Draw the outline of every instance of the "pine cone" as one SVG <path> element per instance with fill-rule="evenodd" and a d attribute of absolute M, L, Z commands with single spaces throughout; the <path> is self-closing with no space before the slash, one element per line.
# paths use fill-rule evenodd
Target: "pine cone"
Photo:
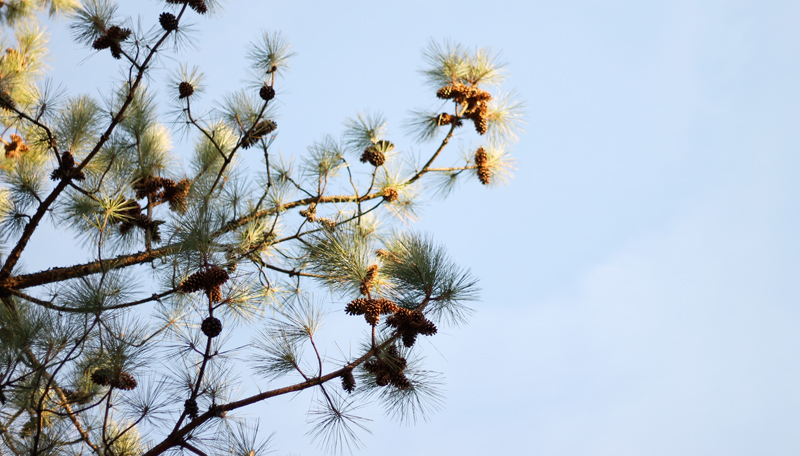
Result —
<path fill-rule="evenodd" d="M 110 369 L 106 368 L 101 368 L 96 370 L 92 373 L 90 377 L 92 381 L 96 384 L 103 386 L 110 386 L 114 378 L 114 373 Z"/>
<path fill-rule="evenodd" d="M 477 166 L 485 166 L 488 160 L 488 156 L 484 148 L 483 147 L 479 147 L 476 152 L 475 155 L 474 161 Z"/>
<path fill-rule="evenodd" d="M 363 315 L 366 311 L 368 307 L 370 300 L 367 298 L 357 298 L 349 303 L 345 308 L 345 312 L 349 315 Z"/>
<path fill-rule="evenodd" d="M 199 271 L 192 274 L 188 277 L 180 284 L 179 289 L 184 293 L 190 293 L 198 291 L 204 288 L 205 282 L 205 271 Z"/>
<path fill-rule="evenodd" d="M 113 41 L 107 34 L 104 34 L 93 41 L 92 47 L 96 50 L 100 50 L 105 49 L 110 47 Z"/>
<path fill-rule="evenodd" d="M 178 26 L 178 21 L 176 17 L 172 14 L 167 12 L 163 12 L 159 18 L 159 22 L 162 27 L 165 31 L 172 31 L 177 30 Z"/>
<path fill-rule="evenodd" d="M 126 41 L 130 35 L 132 33 L 130 29 L 124 28 L 117 26 L 111 26 L 107 31 L 106 35 L 112 40 L 117 42 Z"/>
<path fill-rule="evenodd" d="M 160 199 L 168 202 L 171 210 L 175 212 L 184 213 L 186 210 L 186 202 L 192 182 L 188 179 L 183 179 L 166 188 L 166 185 Z"/>
<path fill-rule="evenodd" d="M 484 166 L 479 166 L 476 171 L 480 182 L 484 185 L 490 184 L 491 178 L 491 173 L 490 169 Z"/>
<path fill-rule="evenodd" d="M 199 412 L 199 408 L 197 403 L 195 399 L 189 399 L 185 400 L 184 407 L 185 411 L 188 416 L 193 419 L 197 419 Z"/>
<path fill-rule="evenodd" d="M 436 96 L 441 99 L 450 99 L 452 96 L 453 85 L 448 85 L 441 88 L 437 90 Z"/>
<path fill-rule="evenodd" d="M 383 165 L 385 161 L 385 155 L 381 152 L 376 149 L 375 146 L 369 146 L 364 152 L 360 158 L 360 162 L 364 163 L 368 162 L 376 167 Z"/>
<path fill-rule="evenodd" d="M 228 273 L 222 268 L 218 266 L 214 265 L 208 269 L 207 276 L 207 283 L 209 284 L 207 288 L 217 287 L 225 283 L 230 277 Z"/>
<path fill-rule="evenodd" d="M 222 329 L 222 325 L 219 319 L 212 317 L 208 317 L 202 322 L 201 326 L 201 330 L 207 337 L 212 338 L 217 337 L 221 333 Z"/>
<path fill-rule="evenodd" d="M 190 96 L 194 93 L 194 88 L 192 84 L 188 82 L 184 81 L 179 84 L 178 88 L 179 92 L 179 99 L 186 98 Z"/>
<path fill-rule="evenodd" d="M 205 0 L 189 0 L 188 3 L 189 7 L 193 9 L 196 13 L 203 14 L 207 13 L 208 9 Z"/>
<path fill-rule="evenodd" d="M 355 390 L 356 382 L 353 374 L 352 369 L 348 369 L 342 376 L 342 388 L 349 393 L 351 393 Z"/>
<path fill-rule="evenodd" d="M 222 300 L 222 296 L 221 287 L 219 286 L 214 286 L 207 291 L 207 295 L 210 302 L 215 303 L 215 302 L 219 302 Z"/>
<path fill-rule="evenodd" d="M 377 276 L 378 270 L 378 265 L 370 265 L 368 268 L 364 278 L 362 280 L 360 286 L 360 291 L 362 295 L 367 295 L 372 287 Z"/>
<path fill-rule="evenodd" d="M 274 88 L 270 86 L 265 84 L 266 85 L 262 86 L 259 92 L 260 97 L 265 101 L 269 101 L 273 99 L 275 96 L 275 92 Z"/>
<path fill-rule="evenodd" d="M 6 90 L 0 89 L 0 108 L 8 110 L 14 109 L 16 105 L 10 95 Z"/>
<path fill-rule="evenodd" d="M 383 191 L 382 199 L 388 203 L 389 203 L 393 202 L 397 200 L 399 196 L 399 192 L 396 189 L 392 188 L 385 188 Z"/>
<path fill-rule="evenodd" d="M 135 389 L 137 385 L 137 382 L 134 377 L 130 374 L 126 372 L 121 372 L 112 384 L 115 387 L 127 391 Z"/>

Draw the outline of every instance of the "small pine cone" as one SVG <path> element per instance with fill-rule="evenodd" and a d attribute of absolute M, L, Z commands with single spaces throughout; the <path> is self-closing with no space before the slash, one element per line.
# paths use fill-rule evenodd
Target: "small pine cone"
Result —
<path fill-rule="evenodd" d="M 452 86 L 450 93 L 450 97 L 457 103 L 462 104 L 466 103 L 468 98 L 473 94 L 473 88 L 464 84 L 458 83 Z"/>
<path fill-rule="evenodd" d="M 487 134 L 488 129 L 488 118 L 481 116 L 476 116 L 472 118 L 476 131 L 481 135 Z"/>
<path fill-rule="evenodd" d="M 483 166 L 479 166 L 477 169 L 477 175 L 480 181 L 483 185 L 487 185 L 490 183 L 491 179 L 491 172 L 488 167 Z"/>
<path fill-rule="evenodd" d="M 353 374 L 352 369 L 348 369 L 342 376 L 342 388 L 349 393 L 351 393 L 355 390 L 356 382 Z"/>
<path fill-rule="evenodd" d="M 402 341 L 405 347 L 412 347 L 414 344 L 416 340 L 417 334 L 413 332 L 407 332 L 402 334 Z"/>
<path fill-rule="evenodd" d="M 221 287 L 219 286 L 215 286 L 208 290 L 207 295 L 211 303 L 217 302 L 219 302 L 222 300 L 222 296 Z"/>
<path fill-rule="evenodd" d="M 448 85 L 441 88 L 437 90 L 436 96 L 441 99 L 450 99 L 452 96 L 453 87 L 452 85 Z"/>
<path fill-rule="evenodd" d="M 199 408 L 197 403 L 195 399 L 189 398 L 184 403 L 184 409 L 186 413 L 190 418 L 195 419 L 198 417 L 199 412 Z"/>
<path fill-rule="evenodd" d="M 477 166 L 482 167 L 480 166 L 485 166 L 488 160 L 488 156 L 484 148 L 483 147 L 479 147 L 476 152 L 475 154 L 474 161 Z"/>
<path fill-rule="evenodd" d="M 124 28 L 117 26 L 111 26 L 107 32 L 107 36 L 111 39 L 118 42 L 127 40 L 131 33 L 132 33 L 130 29 Z"/>
<path fill-rule="evenodd" d="M 122 53 L 122 49 L 118 42 L 112 41 L 110 47 L 110 51 L 112 55 L 112 57 L 118 60 L 121 59 Z"/>
<path fill-rule="evenodd" d="M 184 81 L 179 84 L 178 88 L 179 92 L 179 99 L 186 98 L 190 96 L 194 93 L 194 88 L 192 84 L 186 81 Z"/>
<path fill-rule="evenodd" d="M 374 326 L 378 324 L 380 320 L 380 317 L 378 312 L 369 311 L 364 314 L 364 317 L 366 321 L 369 325 Z"/>
<path fill-rule="evenodd" d="M 364 314 L 367 310 L 370 302 L 370 300 L 366 298 L 358 298 L 348 303 L 344 311 L 349 315 L 360 315 Z"/>
<path fill-rule="evenodd" d="M 205 271 L 199 271 L 192 274 L 188 277 L 180 284 L 179 288 L 181 292 L 186 293 L 192 293 L 204 288 L 205 282 Z"/>
<path fill-rule="evenodd" d="M 398 305 L 392 301 L 388 299 L 381 298 L 375 301 L 379 307 L 379 313 L 384 315 L 389 314 L 394 314 L 400 309 Z"/>
<path fill-rule="evenodd" d="M 401 372 L 398 372 L 390 376 L 390 382 L 393 386 L 402 391 L 409 389 L 412 385 L 409 379 Z"/>
<path fill-rule="evenodd" d="M 370 265 L 367 269 L 366 273 L 360 284 L 360 291 L 362 295 L 367 295 L 369 291 L 372 287 L 377 276 L 378 272 L 378 265 Z"/>
<path fill-rule="evenodd" d="M 455 117 L 447 113 L 440 113 L 436 118 L 437 124 L 440 126 L 448 125 L 452 123 Z"/>
<path fill-rule="evenodd" d="M 93 383 L 103 386 L 108 386 L 112 384 L 113 378 L 113 373 L 110 369 L 106 368 L 101 368 L 96 370 L 92 373 L 90 377 Z"/>
<path fill-rule="evenodd" d="M 162 197 L 163 200 L 168 201 L 171 210 L 175 212 L 184 213 L 187 207 L 186 202 L 191 185 L 191 180 L 187 179 L 182 179 L 176 183 L 169 189 L 165 188 Z"/>
<path fill-rule="evenodd" d="M 214 265 L 208 269 L 206 279 L 208 284 L 207 288 L 217 287 L 225 283 L 230 277 L 228 273 L 222 268 L 218 266 Z"/>
<path fill-rule="evenodd" d="M 6 90 L 0 89 L 0 108 L 8 110 L 14 109 L 16 105 L 10 95 Z"/>
<path fill-rule="evenodd" d="M 364 152 L 360 158 L 360 162 L 364 163 L 368 162 L 376 167 L 383 165 L 385 161 L 385 155 L 381 152 L 376 149 L 375 146 L 369 146 Z"/>
<path fill-rule="evenodd" d="M 212 317 L 208 317 L 202 322 L 201 326 L 201 330 L 207 337 L 212 338 L 217 337 L 221 333 L 222 329 L 222 325 L 219 319 Z"/>
<path fill-rule="evenodd" d="M 172 31 L 177 30 L 178 26 L 178 20 L 173 14 L 166 12 L 160 14 L 159 20 L 160 24 L 165 31 Z"/>
<path fill-rule="evenodd" d="M 300 211 L 300 214 L 305 217 L 306 217 L 307 221 L 313 223 L 316 219 L 316 203 L 312 202 L 313 203 L 310 203 L 307 209 Z"/>
<path fill-rule="evenodd" d="M 259 92 L 259 96 L 265 101 L 269 101 L 272 100 L 275 96 L 275 91 L 273 87 L 265 84 L 266 85 L 262 86 Z"/>
<path fill-rule="evenodd" d="M 113 383 L 114 387 L 127 391 L 135 389 L 138 383 L 133 376 L 129 373 L 125 372 L 121 372 L 118 376 Z"/>
<path fill-rule="evenodd" d="M 93 41 L 92 45 L 93 49 L 98 50 L 109 48 L 114 41 L 106 34 L 104 34 Z"/>
<path fill-rule="evenodd" d="M 383 200 L 389 203 L 393 202 L 397 200 L 399 196 L 399 194 L 397 190 L 393 188 L 385 188 L 383 191 Z"/>
<path fill-rule="evenodd" d="M 206 14 L 208 10 L 205 0 L 189 0 L 188 3 L 189 7 L 193 9 L 196 12 L 200 14 Z"/>

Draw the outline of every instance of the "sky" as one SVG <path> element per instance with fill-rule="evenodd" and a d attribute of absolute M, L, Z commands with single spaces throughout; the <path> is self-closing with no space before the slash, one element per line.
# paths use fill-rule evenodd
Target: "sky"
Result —
<path fill-rule="evenodd" d="M 195 20 L 198 49 L 162 63 L 199 65 L 206 75 L 209 101 L 241 86 L 247 44 L 263 30 L 281 30 L 293 44 L 292 69 L 278 86 L 280 136 L 275 145 L 285 154 L 302 154 L 311 142 L 342 131 L 342 120 L 364 110 L 382 111 L 389 119 L 390 134 L 401 151 L 425 153 L 431 146 L 414 144 L 400 128 L 410 109 L 429 106 L 433 97 L 417 71 L 423 67 L 421 51 L 431 38 L 502 50 L 509 77 L 503 89 L 515 89 L 526 102 L 526 130 L 513 150 L 518 169 L 508 186 L 488 190 L 472 178 L 447 200 L 431 200 L 413 229 L 429 233 L 446 245 L 453 258 L 480 278 L 483 296 L 469 325 L 444 330 L 426 345 L 428 367 L 445 375 L 445 408 L 413 426 L 400 425 L 370 408 L 372 434 L 361 435 L 366 448 L 355 454 L 406 455 L 448 454 L 615 455 L 794 455 L 800 453 L 800 362 L 799 347 L 800 241 L 798 127 L 800 116 L 800 3 L 788 1 L 666 1 L 324 2 L 265 2 L 240 0 L 225 2 L 223 15 Z M 118 74 L 113 60 L 72 43 L 62 23 L 53 28 L 52 78 L 74 93 L 100 94 Z M 324 455 L 304 437 L 306 401 L 302 396 L 260 407 L 261 429 L 276 432 L 272 445 L 278 454 Z M 155 2 L 123 2 L 120 10 L 139 14 L 153 24 L 162 6 Z M 56 241 L 40 238 L 26 265 L 46 264 Z M 151 82 L 156 88 L 166 79 L 163 71 Z M 457 164 L 457 148 L 443 159 Z"/>

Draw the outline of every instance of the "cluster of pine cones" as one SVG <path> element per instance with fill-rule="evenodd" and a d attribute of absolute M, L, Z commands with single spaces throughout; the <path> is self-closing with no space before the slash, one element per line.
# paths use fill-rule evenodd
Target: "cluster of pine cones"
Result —
<path fill-rule="evenodd" d="M 308 208 L 299 212 L 303 217 L 305 217 L 308 222 L 312 223 L 316 221 L 316 209 L 317 203 L 313 202 L 309 204 Z"/>
<path fill-rule="evenodd" d="M 407 366 L 407 361 L 399 353 L 395 345 L 391 345 L 387 347 L 382 355 L 373 357 L 363 364 L 364 369 L 375 376 L 375 381 L 378 386 L 385 386 L 390 384 L 400 390 L 405 390 L 411 387 L 412 385 L 408 378 L 405 376 L 404 371 Z"/>
<path fill-rule="evenodd" d="M 374 326 L 378 324 L 380 320 L 380 315 L 394 314 L 399 308 L 393 301 L 382 298 L 377 299 L 365 298 L 357 298 L 349 303 L 345 308 L 345 312 L 349 315 L 363 315 L 368 324 Z"/>
<path fill-rule="evenodd" d="M 190 179 L 183 179 L 177 182 L 168 178 L 152 176 L 145 176 L 134 183 L 132 187 L 136 192 L 137 199 L 150 198 L 151 202 L 160 203 L 165 202 L 169 204 L 171 210 L 178 212 L 184 212 L 186 208 L 186 202 L 191 184 Z"/>
<path fill-rule="evenodd" d="M 104 34 L 99 37 L 93 42 L 92 47 L 97 50 L 110 49 L 112 55 L 116 60 L 121 58 L 122 49 L 120 43 L 126 41 L 131 34 L 131 30 L 126 28 L 122 28 L 118 26 L 111 26 L 106 30 Z"/>
<path fill-rule="evenodd" d="M 85 179 L 85 174 L 80 170 L 76 169 L 74 157 L 70 152 L 66 151 L 61 154 L 60 166 L 51 173 L 51 180 L 56 181 L 65 178 L 81 181 Z"/>
<path fill-rule="evenodd" d="M 127 200 L 124 205 L 128 208 L 120 212 L 121 220 L 119 230 L 122 235 L 126 234 L 135 226 L 145 231 L 149 230 L 152 240 L 156 242 L 161 242 L 159 226 L 163 221 L 154 220 L 142 213 L 142 209 L 136 200 Z"/>
<path fill-rule="evenodd" d="M 441 99 L 451 99 L 460 105 L 465 106 L 465 110 L 461 113 L 461 117 L 469 119 L 473 121 L 476 131 L 483 136 L 488 130 L 488 103 L 492 98 L 490 93 L 475 86 L 471 86 L 461 83 L 456 83 L 440 88 L 437 92 L 437 97 Z M 443 125 L 455 122 L 460 122 L 460 118 L 444 113 L 439 115 L 437 119 L 440 125 Z"/>
<path fill-rule="evenodd" d="M 180 291 L 184 293 L 190 293 L 203 290 L 209 298 L 211 302 L 217 302 L 222 299 L 221 286 L 229 279 L 229 275 L 226 270 L 216 265 L 212 265 L 192 274 L 183 281 L 179 286 Z"/>
<path fill-rule="evenodd" d="M 400 307 L 395 313 L 387 318 L 386 322 L 388 326 L 395 328 L 402 339 L 404 345 L 407 347 L 413 346 L 419 334 L 430 336 L 437 333 L 437 328 L 434 323 L 426 318 L 420 310 L 412 310 Z"/>
<path fill-rule="evenodd" d="M 482 184 L 487 185 L 490 183 L 491 177 L 491 172 L 487 165 L 488 160 L 488 156 L 483 147 L 480 147 L 476 152 L 474 160 L 477 167 L 476 172 L 479 179 Z"/>
<path fill-rule="evenodd" d="M 94 371 L 91 375 L 92 382 L 102 386 L 107 386 L 124 390 L 132 390 L 136 388 L 137 382 L 131 374 L 118 369 L 104 367 Z"/>
<path fill-rule="evenodd" d="M 368 162 L 372 165 L 376 167 L 383 165 L 387 157 L 384 155 L 394 149 L 394 144 L 386 140 L 379 140 L 365 149 L 360 158 L 360 162 L 364 163 Z"/>

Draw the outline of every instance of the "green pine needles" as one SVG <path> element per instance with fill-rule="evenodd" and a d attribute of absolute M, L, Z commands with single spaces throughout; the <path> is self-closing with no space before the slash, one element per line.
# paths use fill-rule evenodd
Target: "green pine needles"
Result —
<path fill-rule="evenodd" d="M 140 18 L 138 28 L 108 0 L 9 0 L 0 2 L 0 22 L 7 28 L 0 57 L 0 390 L 0 454 L 43 455 L 151 456 L 169 453 L 260 455 L 272 451 L 271 436 L 260 421 L 239 418 L 258 404 L 283 395 L 299 393 L 309 401 L 308 437 L 331 452 L 359 449 L 370 420 L 368 403 L 379 402 L 389 417 L 412 423 L 441 407 L 441 375 L 425 369 L 423 339 L 435 343 L 439 330 L 466 323 L 471 314 L 470 303 L 478 298 L 477 279 L 450 259 L 443 246 L 428 236 L 405 230 L 427 198 L 453 194 L 463 179 L 492 186 L 506 181 L 515 165 L 508 152 L 520 133 L 523 105 L 513 91 L 500 92 L 506 68 L 495 50 L 434 42 L 423 53 L 433 109 L 413 111 L 406 127 L 419 143 L 422 159 L 410 155 L 408 139 L 392 131 L 388 117 L 373 111 L 353 115 L 339 134 L 322 135 L 297 157 L 275 151 L 281 129 L 276 102 L 294 54 L 286 36 L 266 31 L 250 49 L 249 81 L 210 106 L 201 70 L 179 64 L 166 69 L 189 41 L 184 24 L 194 16 L 220 11 L 216 0 L 165 0 L 161 16 Z M 35 17 L 67 15 L 74 38 L 90 52 L 119 63 L 121 78 L 102 99 L 57 89 L 44 76 L 48 37 Z M 22 261 L 37 248 L 35 233 L 50 233 L 50 224 L 76 241 L 62 252 L 51 252 L 51 267 L 28 271 Z M 144 83 L 157 78 L 168 81 L 172 93 L 158 98 Z M 242 155 L 260 158 L 259 170 L 242 165 Z M 462 152 L 449 152 L 457 141 Z"/>

